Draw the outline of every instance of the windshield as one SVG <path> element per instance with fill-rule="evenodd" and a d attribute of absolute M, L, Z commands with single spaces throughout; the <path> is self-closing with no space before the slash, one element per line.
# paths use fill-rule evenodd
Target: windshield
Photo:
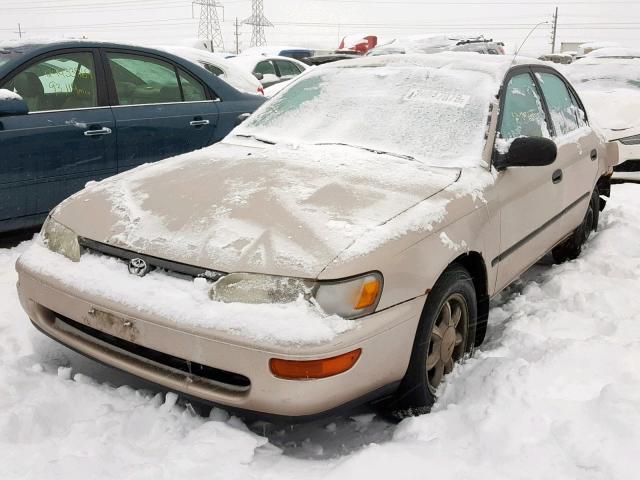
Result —
<path fill-rule="evenodd" d="M 568 76 L 577 89 L 588 89 L 605 90 L 625 88 L 629 88 L 640 89 L 640 58 L 632 59 L 601 59 L 596 63 L 584 63 L 578 62 L 571 65 L 567 71 Z"/>
<path fill-rule="evenodd" d="M 273 143 L 314 144 L 343 144 L 412 157 L 430 165 L 448 167 L 476 166 L 480 164 L 489 105 L 492 95 L 496 93 L 495 82 L 487 73 L 469 70 L 457 70 L 451 67 L 441 69 L 404 63 L 400 65 L 321 67 L 308 73 L 264 105 L 236 130 L 236 134 L 253 136 Z"/>
<path fill-rule="evenodd" d="M 13 59 L 18 57 L 30 50 L 36 48 L 38 45 L 24 45 L 26 46 L 14 47 L 4 47 L 0 46 L 0 66 L 1 66 Z"/>

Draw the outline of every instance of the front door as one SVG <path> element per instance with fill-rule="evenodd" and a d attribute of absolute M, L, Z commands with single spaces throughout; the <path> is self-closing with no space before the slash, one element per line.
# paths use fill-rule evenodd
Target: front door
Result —
<path fill-rule="evenodd" d="M 521 167 L 510 167 L 499 173 L 496 184 L 500 204 L 501 218 L 501 226 L 500 255 L 492 260 L 492 265 L 498 269 L 496 288 L 500 290 L 547 252 L 557 240 L 556 228 L 552 221 L 562 210 L 562 201 L 563 195 L 561 178 L 557 178 L 557 161 L 547 166 Z M 520 136 L 543 137 L 551 137 L 550 126 L 543 105 L 543 101 L 531 73 L 528 69 L 521 71 L 510 78 L 504 91 L 504 95 L 499 133 L 503 145 Z"/>
<path fill-rule="evenodd" d="M 115 123 L 111 110 L 107 105 L 100 87 L 101 73 L 93 51 L 80 49 L 49 54 L 32 62 L 3 81 L 0 88 L 18 92 L 28 104 L 30 114 L 0 118 L 0 231 L 32 227 L 42 222 L 49 210 L 67 197 L 83 188 L 88 181 L 101 179 L 116 173 Z"/>
<path fill-rule="evenodd" d="M 156 161 L 204 147 L 212 143 L 219 115 L 215 99 L 206 87 L 192 75 L 165 59 L 144 55 L 113 51 L 105 52 L 107 68 L 111 75 L 112 102 L 117 132 L 118 156 L 118 171 L 123 171 L 141 164 Z"/>

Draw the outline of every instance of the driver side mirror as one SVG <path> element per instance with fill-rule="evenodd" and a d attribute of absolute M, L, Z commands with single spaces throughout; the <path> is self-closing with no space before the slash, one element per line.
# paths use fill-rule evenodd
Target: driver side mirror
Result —
<path fill-rule="evenodd" d="M 497 153 L 493 163 L 494 167 L 499 171 L 511 167 L 517 167 L 544 166 L 552 164 L 555 160 L 557 156 L 557 147 L 554 141 L 550 139 L 541 137 L 519 137 L 513 140 L 506 153 Z"/>
<path fill-rule="evenodd" d="M 262 73 L 258 72 L 254 72 L 253 74 L 255 77 L 256 78 L 261 81 L 262 79 L 263 81 L 264 75 Z"/>
<path fill-rule="evenodd" d="M 0 89 L 0 117 L 22 115 L 26 115 L 29 111 L 28 106 L 25 100 L 17 94 L 11 91 L 3 89 Z"/>

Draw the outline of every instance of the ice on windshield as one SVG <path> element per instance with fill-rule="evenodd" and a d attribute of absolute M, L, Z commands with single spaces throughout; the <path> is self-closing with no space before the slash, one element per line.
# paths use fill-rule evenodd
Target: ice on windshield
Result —
<path fill-rule="evenodd" d="M 495 79 L 487 73 L 473 70 L 461 70 L 450 67 L 435 68 L 422 65 L 383 65 L 370 66 L 321 68 L 307 74 L 260 109 L 235 132 L 254 136 L 277 143 L 308 144 L 340 143 L 413 157 L 430 165 L 448 167 L 476 166 L 480 164 L 491 96 L 496 93 Z"/>

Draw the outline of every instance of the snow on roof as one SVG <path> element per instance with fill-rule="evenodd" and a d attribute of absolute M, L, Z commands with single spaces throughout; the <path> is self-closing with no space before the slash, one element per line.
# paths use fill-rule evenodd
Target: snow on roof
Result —
<path fill-rule="evenodd" d="M 22 97 L 18 94 L 12 91 L 5 89 L 0 89 L 0 100 L 22 100 Z"/>
<path fill-rule="evenodd" d="M 624 47 L 608 47 L 604 48 L 600 48 L 592 51 L 584 57 L 590 59 L 592 58 L 611 57 L 640 57 L 640 49 L 636 49 Z"/>

